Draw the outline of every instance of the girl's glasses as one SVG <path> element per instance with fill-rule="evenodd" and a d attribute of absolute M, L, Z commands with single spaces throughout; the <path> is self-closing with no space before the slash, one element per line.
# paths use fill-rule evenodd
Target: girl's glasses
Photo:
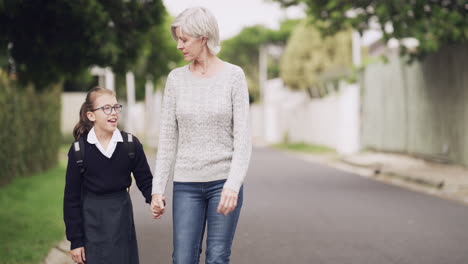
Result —
<path fill-rule="evenodd" d="M 112 114 L 112 110 L 114 110 L 116 114 L 120 113 L 122 111 L 122 107 L 124 107 L 120 104 L 117 104 L 113 106 L 109 105 L 105 105 L 105 106 L 90 110 L 93 111 L 93 112 L 97 110 L 102 109 L 105 114 L 110 115 Z"/>

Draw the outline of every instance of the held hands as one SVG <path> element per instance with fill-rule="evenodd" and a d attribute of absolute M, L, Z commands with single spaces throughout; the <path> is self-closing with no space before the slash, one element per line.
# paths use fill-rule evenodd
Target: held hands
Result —
<path fill-rule="evenodd" d="M 151 208 L 152 214 L 154 219 L 160 219 L 162 215 L 165 211 L 165 197 L 161 194 L 154 194 L 153 196 L 152 194 Z"/>
<path fill-rule="evenodd" d="M 80 248 L 76 248 L 70 251 L 71 255 L 73 261 L 78 264 L 84 264 L 86 260 L 85 256 L 85 252 L 84 247 L 78 247 Z"/>
<path fill-rule="evenodd" d="M 223 189 L 221 195 L 221 199 L 218 206 L 217 211 L 218 213 L 226 215 L 233 211 L 237 206 L 238 194 L 236 191 L 229 189 Z M 152 214 L 154 219 L 160 219 L 163 214 L 164 214 L 165 210 L 165 197 L 161 194 L 152 194 L 151 208 Z"/>
<path fill-rule="evenodd" d="M 218 206 L 217 211 L 218 213 L 226 215 L 233 211 L 236 208 L 238 199 L 238 194 L 236 191 L 229 189 L 223 189 L 222 193 L 221 194 L 221 199 Z"/>

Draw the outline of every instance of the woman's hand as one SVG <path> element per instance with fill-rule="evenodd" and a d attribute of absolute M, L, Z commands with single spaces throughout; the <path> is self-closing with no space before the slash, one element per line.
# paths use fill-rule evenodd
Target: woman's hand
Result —
<path fill-rule="evenodd" d="M 153 196 L 152 194 L 151 208 L 152 214 L 154 219 L 160 219 L 162 215 L 165 211 L 165 197 L 161 194 L 154 194 Z"/>
<path fill-rule="evenodd" d="M 80 248 L 76 248 L 72 250 L 71 249 L 71 254 L 72 260 L 76 263 L 80 264 L 84 264 L 86 260 L 85 255 L 85 251 L 84 247 L 78 247 Z"/>
<path fill-rule="evenodd" d="M 238 193 L 235 191 L 230 189 L 224 188 L 221 194 L 221 199 L 218 206 L 217 211 L 218 213 L 226 215 L 233 211 L 236 208 L 238 199 Z"/>

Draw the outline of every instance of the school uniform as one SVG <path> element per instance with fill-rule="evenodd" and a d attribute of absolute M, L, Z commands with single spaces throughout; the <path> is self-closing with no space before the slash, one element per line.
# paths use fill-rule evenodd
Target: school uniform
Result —
<path fill-rule="evenodd" d="M 136 137 L 134 137 L 135 151 L 135 159 L 130 159 L 120 131 L 116 128 L 107 149 L 102 148 L 96 136 L 93 128 L 88 134 L 84 135 L 84 161 L 85 173 L 81 174 L 75 159 L 73 145 L 68 154 L 68 162 L 64 195 L 64 219 L 67 239 L 71 242 L 71 249 L 85 247 L 86 263 L 92 264 L 97 263 L 134 264 L 138 263 L 138 251 L 133 216 L 132 204 L 127 190 L 132 182 L 131 175 L 132 171 L 138 187 L 147 203 L 151 203 L 152 176 L 142 145 Z"/>

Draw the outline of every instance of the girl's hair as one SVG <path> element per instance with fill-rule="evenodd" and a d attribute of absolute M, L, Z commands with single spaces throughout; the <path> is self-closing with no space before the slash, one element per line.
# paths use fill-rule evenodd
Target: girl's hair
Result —
<path fill-rule="evenodd" d="M 97 86 L 88 91 L 85 102 L 82 104 L 79 115 L 79 122 L 75 126 L 73 130 L 73 135 L 76 141 L 82 136 L 90 131 L 93 126 L 93 122 L 89 120 L 87 116 L 87 112 L 92 111 L 95 107 L 94 103 L 98 95 L 107 94 L 115 96 L 115 92 L 109 89 Z"/>

